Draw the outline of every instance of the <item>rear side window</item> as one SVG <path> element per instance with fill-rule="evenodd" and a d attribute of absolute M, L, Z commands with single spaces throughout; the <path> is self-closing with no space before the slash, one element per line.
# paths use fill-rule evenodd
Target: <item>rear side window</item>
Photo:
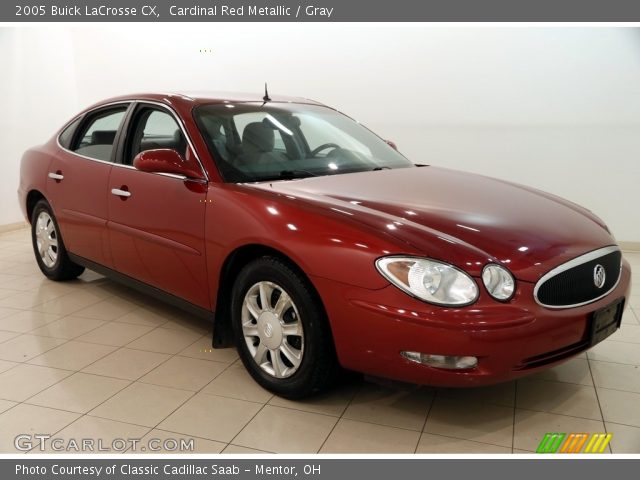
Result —
<path fill-rule="evenodd" d="M 76 139 L 75 146 L 72 150 L 81 155 L 91 158 L 104 161 L 110 161 L 115 141 L 116 134 L 125 115 L 127 107 L 124 106 L 100 112 L 90 117 L 83 127 L 81 133 Z"/>
<path fill-rule="evenodd" d="M 69 149 L 73 138 L 73 134 L 74 134 L 82 118 L 78 118 L 70 123 L 63 131 L 59 136 L 59 142 L 62 147 Z"/>

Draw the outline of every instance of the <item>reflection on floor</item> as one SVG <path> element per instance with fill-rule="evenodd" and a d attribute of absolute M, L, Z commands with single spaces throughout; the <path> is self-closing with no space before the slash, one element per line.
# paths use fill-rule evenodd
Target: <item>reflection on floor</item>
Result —
<path fill-rule="evenodd" d="M 88 271 L 75 282 L 56 283 L 46 280 L 36 268 L 27 229 L 0 235 L 0 452 L 14 452 L 16 435 L 30 432 L 52 434 L 67 449 L 70 439 L 101 438 L 107 447 L 116 438 L 141 438 L 143 446 L 148 439 L 194 439 L 195 452 L 263 452 L 506 453 L 533 452 L 546 432 L 613 432 L 611 448 L 614 453 L 640 453 L 640 295 L 632 296 L 621 330 L 589 352 L 554 369 L 517 382 L 473 390 L 453 390 L 381 385 L 356 380 L 322 396 L 298 403 L 275 397 L 255 384 L 242 367 L 234 350 L 210 350 L 210 328 L 204 323 Z M 636 272 L 640 272 L 640 253 L 626 253 Z M 172 450 L 173 442 L 155 443 Z M 40 453 L 37 440 L 30 453 Z"/>

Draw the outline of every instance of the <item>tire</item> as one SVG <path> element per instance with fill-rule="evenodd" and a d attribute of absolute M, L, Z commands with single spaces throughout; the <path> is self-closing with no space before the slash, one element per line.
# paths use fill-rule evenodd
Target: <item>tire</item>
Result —
<path fill-rule="evenodd" d="M 239 355 L 245 367 L 258 384 L 276 394 L 289 399 L 299 399 L 316 393 L 330 386 L 338 377 L 339 369 L 328 320 L 320 300 L 307 279 L 287 263 L 275 257 L 265 256 L 253 261 L 244 267 L 239 274 L 232 289 L 231 318 Z M 267 300 L 267 307 L 263 309 L 262 294 Z"/>
<path fill-rule="evenodd" d="M 35 204 L 31 218 L 31 229 L 32 243 L 36 260 L 40 269 L 45 276 L 51 280 L 60 281 L 74 279 L 83 273 L 85 269 L 70 260 L 64 245 L 56 219 L 50 206 L 43 198 Z"/>

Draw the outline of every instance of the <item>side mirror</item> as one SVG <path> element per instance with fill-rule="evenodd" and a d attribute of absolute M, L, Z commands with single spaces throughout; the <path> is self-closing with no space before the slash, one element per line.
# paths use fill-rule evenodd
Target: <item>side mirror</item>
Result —
<path fill-rule="evenodd" d="M 397 146 L 394 141 L 389 140 L 385 140 L 386 143 L 395 150 L 397 151 L 398 150 Z"/>
<path fill-rule="evenodd" d="M 141 152 L 133 159 L 133 166 L 137 169 L 141 171 L 153 173 L 162 173 L 180 175 L 190 179 L 195 179 L 200 180 L 204 178 L 200 169 L 194 167 L 184 160 L 178 152 L 172 149 L 154 149 Z"/>

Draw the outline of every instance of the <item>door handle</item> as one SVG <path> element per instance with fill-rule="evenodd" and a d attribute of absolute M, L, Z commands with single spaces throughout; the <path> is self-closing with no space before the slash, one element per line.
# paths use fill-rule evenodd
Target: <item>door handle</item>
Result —
<path fill-rule="evenodd" d="M 57 172 L 49 172 L 48 175 L 48 177 L 57 181 L 60 181 L 64 179 L 64 177 L 61 173 Z"/>
<path fill-rule="evenodd" d="M 124 197 L 127 198 L 131 196 L 131 192 L 130 192 L 127 190 L 120 189 L 116 188 L 113 188 L 111 191 L 112 194 L 120 197 Z"/>

